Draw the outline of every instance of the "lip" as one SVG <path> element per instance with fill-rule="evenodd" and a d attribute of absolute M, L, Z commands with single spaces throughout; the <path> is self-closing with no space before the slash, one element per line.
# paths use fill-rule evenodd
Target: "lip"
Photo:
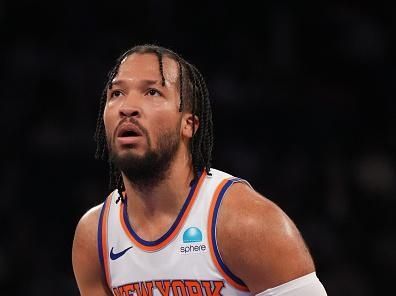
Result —
<path fill-rule="evenodd" d="M 138 136 L 134 136 L 132 137 L 117 137 L 117 142 L 122 145 L 133 145 L 137 143 L 140 139 L 142 137 Z"/>
<path fill-rule="evenodd" d="M 118 129 L 117 134 L 116 132 L 117 137 L 116 137 L 118 142 L 122 145 L 131 145 L 137 143 L 143 135 L 139 128 L 135 125 L 131 123 L 123 123 Z"/>

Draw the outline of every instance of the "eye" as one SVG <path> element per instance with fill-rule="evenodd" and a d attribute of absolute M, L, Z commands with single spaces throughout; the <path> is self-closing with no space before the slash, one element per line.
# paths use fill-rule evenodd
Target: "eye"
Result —
<path fill-rule="evenodd" d="M 162 94 L 156 89 L 150 88 L 152 89 L 149 89 L 146 93 L 146 95 L 153 96 L 162 96 Z"/>
<path fill-rule="evenodd" d="M 122 95 L 122 92 L 119 90 L 112 90 L 110 93 L 110 98 L 118 97 Z"/>

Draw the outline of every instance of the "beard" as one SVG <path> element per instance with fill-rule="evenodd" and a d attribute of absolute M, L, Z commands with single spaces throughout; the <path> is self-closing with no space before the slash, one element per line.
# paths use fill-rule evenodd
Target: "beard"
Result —
<path fill-rule="evenodd" d="M 168 130 L 161 133 L 158 138 L 157 145 L 157 149 L 152 149 L 151 140 L 146 130 L 143 132 L 147 139 L 148 149 L 143 155 L 137 155 L 133 152 L 127 153 L 124 155 L 117 154 L 114 149 L 110 149 L 110 161 L 124 174 L 127 179 L 141 191 L 149 190 L 149 189 L 167 178 L 167 173 L 180 145 L 179 129 L 173 130 Z"/>

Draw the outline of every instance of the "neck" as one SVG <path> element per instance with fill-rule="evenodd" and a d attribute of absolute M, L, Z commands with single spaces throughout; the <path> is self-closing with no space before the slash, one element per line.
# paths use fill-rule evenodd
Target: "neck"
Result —
<path fill-rule="evenodd" d="M 169 210 L 177 208 L 177 205 L 184 202 L 186 195 L 182 193 L 188 193 L 190 188 L 190 184 L 194 177 L 194 173 L 192 167 L 185 167 L 169 168 L 165 178 L 157 183 L 150 186 L 142 186 L 135 184 L 123 175 L 123 179 L 125 187 L 126 195 L 128 199 L 128 209 L 130 204 L 132 206 L 139 205 L 152 211 L 157 211 L 157 209 Z"/>
<path fill-rule="evenodd" d="M 144 239 L 153 240 L 159 238 L 162 234 L 166 232 L 175 220 L 181 209 L 190 190 L 190 184 L 194 177 L 194 173 L 191 159 L 184 154 L 183 157 L 176 157 L 166 173 L 166 178 L 150 186 L 137 186 L 123 174 L 123 178 L 127 199 L 127 206 L 128 216 L 134 218 L 129 221 L 136 232 Z"/>

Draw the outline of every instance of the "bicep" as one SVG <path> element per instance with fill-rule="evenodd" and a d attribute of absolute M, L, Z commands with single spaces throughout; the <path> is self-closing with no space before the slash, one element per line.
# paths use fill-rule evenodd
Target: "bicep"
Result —
<path fill-rule="evenodd" d="M 112 295 L 109 290 L 105 281 L 99 259 L 97 247 L 97 230 L 100 208 L 95 208 L 88 212 L 82 217 L 77 226 L 75 232 L 72 250 L 72 259 L 73 269 L 79 290 L 81 295 L 96 295 L 101 296 Z"/>
<path fill-rule="evenodd" d="M 312 258 L 304 241 L 301 235 L 292 221 L 284 221 L 277 225 L 273 225 L 274 229 L 266 232 L 267 238 L 258 239 L 256 243 L 256 251 L 246 255 L 248 258 L 252 256 L 258 258 L 257 262 L 252 264 L 250 270 L 257 270 L 257 273 L 246 272 L 245 279 L 248 285 L 257 291 L 273 287 L 290 281 L 313 272 L 315 269 Z"/>
<path fill-rule="evenodd" d="M 251 292 L 260 292 L 310 273 L 315 270 L 312 258 L 300 233 L 295 225 L 291 220 L 278 206 L 242 185 L 238 185 L 227 194 L 219 214 L 218 229 L 217 235 L 221 254 L 226 264 L 236 276 L 242 279 Z"/>

